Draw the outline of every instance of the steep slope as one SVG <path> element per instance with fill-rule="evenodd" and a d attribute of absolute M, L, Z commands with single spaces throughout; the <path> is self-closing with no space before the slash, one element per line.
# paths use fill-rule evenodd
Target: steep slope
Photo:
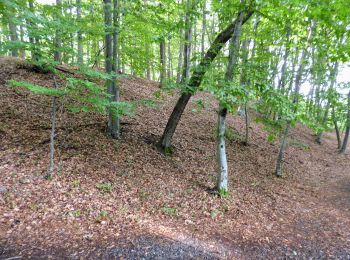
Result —
<path fill-rule="evenodd" d="M 174 138 L 175 153 L 169 158 L 159 153 L 154 145 L 160 136 L 177 97 L 177 93 L 163 94 L 158 109 L 140 108 L 134 118 L 123 118 L 122 140 L 117 141 L 109 139 L 105 134 L 105 117 L 96 114 L 68 113 L 61 104 L 58 114 L 57 155 L 58 173 L 51 182 L 43 178 L 48 168 L 48 142 L 50 127 L 50 98 L 41 97 L 22 90 L 6 87 L 6 81 L 11 79 L 22 80 L 49 86 L 53 85 L 52 75 L 36 73 L 19 67 L 20 61 L 9 58 L 0 58 L 0 186 L 5 192 L 0 192 L 0 256 L 25 256 L 98 257 L 122 256 L 132 258 L 174 248 L 187 253 L 178 257 L 223 258 L 337 257 L 345 259 L 350 256 L 350 164 L 349 156 L 341 156 L 336 153 L 336 142 L 333 134 L 326 134 L 323 146 L 316 145 L 310 131 L 302 126 L 292 131 L 293 144 L 286 149 L 285 178 L 278 179 L 273 176 L 274 164 L 279 145 L 266 142 L 266 134 L 260 125 L 252 123 L 250 145 L 245 146 L 237 139 L 228 142 L 228 155 L 230 174 L 230 196 L 221 199 L 208 193 L 207 189 L 214 186 L 216 167 L 215 142 L 216 114 L 217 104 L 210 95 L 203 93 L 197 94 L 193 100 L 204 99 L 207 107 L 198 112 L 191 111 L 196 107 L 193 102 L 186 110 Z M 152 97 L 158 86 L 153 82 L 132 77 L 121 79 L 122 97 L 125 101 Z M 229 116 L 227 125 L 238 133 L 243 133 L 244 120 L 236 116 Z M 161 242 L 155 242 L 159 236 L 166 246 L 159 248 Z M 111 189 L 106 186 L 96 186 L 96 184 L 112 184 Z M 131 250 L 136 250 L 141 255 L 131 255 Z"/>

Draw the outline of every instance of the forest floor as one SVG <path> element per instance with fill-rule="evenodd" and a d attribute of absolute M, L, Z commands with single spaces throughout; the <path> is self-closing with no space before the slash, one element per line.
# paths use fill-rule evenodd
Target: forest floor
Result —
<path fill-rule="evenodd" d="M 162 94 L 158 108 L 141 107 L 132 118 L 122 118 L 122 140 L 112 140 L 105 135 L 106 117 L 91 113 L 69 113 L 61 105 L 58 114 L 57 152 L 56 163 L 58 170 L 52 181 L 44 178 L 48 168 L 51 99 L 7 86 L 6 81 L 12 79 L 28 81 L 32 83 L 53 86 L 53 75 L 36 73 L 20 66 L 21 62 L 10 58 L 0 58 L 0 260 L 12 257 L 22 258 L 117 259 L 268 259 L 294 258 L 299 259 L 350 259 L 350 156 L 337 154 L 335 137 L 333 133 L 325 133 L 322 145 L 316 144 L 311 131 L 301 125 L 292 130 L 286 153 L 283 178 L 276 178 L 273 174 L 278 148 L 278 142 L 268 143 L 267 134 L 261 125 L 251 122 L 249 146 L 243 145 L 240 136 L 244 131 L 244 120 L 238 116 L 229 116 L 227 124 L 234 132 L 232 140 L 227 142 L 227 149 L 230 173 L 230 193 L 228 197 L 220 198 L 207 192 L 215 185 L 216 167 L 216 147 L 215 136 L 217 103 L 209 94 L 201 93 L 195 95 L 186 110 L 174 137 L 174 155 L 166 157 L 159 153 L 155 147 L 179 94 Z M 134 100 L 153 97 L 158 88 L 157 83 L 131 77 L 121 79 L 121 95 L 124 100 Z M 201 98 L 207 103 L 203 110 L 194 112 L 195 104 Z"/>

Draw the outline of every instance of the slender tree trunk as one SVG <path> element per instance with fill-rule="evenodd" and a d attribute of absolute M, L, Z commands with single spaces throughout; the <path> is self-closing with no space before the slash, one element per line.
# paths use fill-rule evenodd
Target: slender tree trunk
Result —
<path fill-rule="evenodd" d="M 196 66 L 194 71 L 189 81 L 188 85 L 192 92 L 183 93 L 176 104 L 167 124 L 160 141 L 159 144 L 163 151 L 169 150 L 171 145 L 171 141 L 181 117 L 184 110 L 187 104 L 195 90 L 199 87 L 206 72 L 212 62 L 221 50 L 225 43 L 230 39 L 234 32 L 237 23 L 239 19 L 237 19 L 232 23 L 224 30 L 217 36 L 206 53 L 206 55 L 202 58 L 200 63 Z M 242 25 L 253 15 L 253 11 L 240 11 L 245 13 Z"/>
<path fill-rule="evenodd" d="M 341 147 L 340 152 L 341 154 L 345 154 L 347 148 L 348 142 L 350 131 L 350 92 L 349 90 L 348 97 L 348 102 L 347 117 L 346 128 L 343 143 Z"/>
<path fill-rule="evenodd" d="M 168 79 L 171 79 L 173 76 L 172 59 L 171 46 L 171 42 L 169 38 L 167 49 L 168 51 L 167 59 L 168 57 L 168 70 L 167 68 L 168 76 L 167 74 Z"/>
<path fill-rule="evenodd" d="M 339 63 L 336 61 L 331 71 L 330 78 L 331 81 L 330 86 L 328 91 L 331 93 L 333 90 L 336 84 L 336 80 L 338 73 L 338 69 Z M 324 116 L 321 120 L 321 122 L 324 126 L 327 123 L 331 100 L 327 100 L 327 104 L 325 110 Z M 317 135 L 316 140 L 317 144 L 321 144 L 322 140 L 322 136 L 323 132 L 322 131 Z"/>
<path fill-rule="evenodd" d="M 55 43 L 54 60 L 59 63 L 61 63 L 62 58 L 61 56 L 61 52 L 59 49 L 61 48 L 62 42 L 60 35 L 60 30 L 56 30 Z M 57 9 L 58 15 L 58 19 L 60 19 L 62 15 L 62 0 L 56 0 L 56 6 L 58 10 Z"/>
<path fill-rule="evenodd" d="M 106 31 L 105 40 L 105 63 L 106 73 L 111 74 L 116 64 L 113 64 L 113 50 L 112 37 L 113 33 L 112 26 L 112 5 L 111 0 L 104 0 L 104 7 L 105 33 Z M 110 108 L 109 111 L 108 130 L 108 134 L 113 138 L 119 138 L 119 133 L 117 130 L 117 125 L 115 111 Z M 110 102 L 114 102 L 118 100 L 116 100 L 116 91 L 114 83 L 115 79 L 107 79 L 106 82 L 107 92 L 110 96 Z"/>
<path fill-rule="evenodd" d="M 177 73 L 177 77 L 176 82 L 178 85 L 181 81 L 182 64 L 183 62 L 183 53 L 184 49 L 183 44 L 183 30 L 181 27 L 180 32 L 180 36 L 179 53 L 178 62 Z"/>
<path fill-rule="evenodd" d="M 299 96 L 300 88 L 302 81 L 303 72 L 304 72 L 305 63 L 308 57 L 307 46 L 303 49 L 301 56 L 300 63 L 295 79 L 295 87 L 293 97 L 293 104 L 295 105 L 294 114 L 296 113 L 297 105 L 299 101 Z M 288 137 L 289 131 L 291 127 L 291 121 L 288 121 L 284 132 L 282 138 L 279 151 L 278 157 L 276 163 L 275 175 L 278 177 L 282 177 L 282 173 L 283 155 L 285 150 L 287 137 Z M 307 41 L 309 43 L 312 38 L 312 36 L 315 26 L 315 24 L 312 20 Z"/>
<path fill-rule="evenodd" d="M 278 90 L 282 92 L 280 93 L 284 93 L 285 83 L 286 73 L 288 62 L 289 55 L 290 53 L 290 49 L 289 44 L 290 44 L 289 40 L 290 36 L 290 28 L 291 27 L 287 26 L 287 31 L 286 35 L 287 41 L 286 39 L 287 44 L 283 58 L 283 64 L 281 70 L 281 74 L 280 78 L 278 82 Z"/>
<path fill-rule="evenodd" d="M 23 44 L 24 40 L 24 31 L 22 23 L 20 26 L 20 40 Z M 23 48 L 22 47 L 20 51 L 21 53 L 21 58 L 24 59 L 25 59 L 25 49 Z"/>
<path fill-rule="evenodd" d="M 184 52 L 183 57 L 184 55 L 183 69 L 181 82 L 184 84 L 188 81 L 190 74 L 190 67 L 191 51 L 192 31 L 192 21 L 190 11 L 191 13 L 192 0 L 187 0 L 186 5 L 185 29 L 185 35 Z"/>
<path fill-rule="evenodd" d="M 13 43 L 18 42 L 17 27 L 13 21 L 12 17 L 10 16 L 8 16 L 8 23 L 10 34 L 10 38 Z M 18 57 L 18 48 L 16 47 L 12 47 L 11 51 L 11 55 L 14 57 Z"/>
<path fill-rule="evenodd" d="M 227 112 L 227 108 L 221 104 L 219 108 L 218 123 L 218 144 L 217 149 L 218 159 L 219 171 L 217 179 L 217 188 L 220 194 L 228 192 L 228 167 L 226 155 L 225 138 L 225 123 Z M 229 59 L 225 76 L 225 81 L 229 82 L 233 80 L 234 74 L 234 70 L 237 63 L 239 57 L 239 53 L 240 39 L 244 14 L 243 12 L 240 12 L 235 25 L 234 32 L 232 38 L 230 42 L 229 53 Z"/>
<path fill-rule="evenodd" d="M 225 122 L 227 113 L 227 109 L 223 107 L 220 107 L 218 115 L 218 136 L 217 147 L 218 159 L 219 171 L 217 177 L 217 189 L 220 193 L 224 193 L 228 192 L 228 166 L 226 153 L 225 142 Z"/>
<path fill-rule="evenodd" d="M 276 165 L 275 173 L 277 177 L 281 177 L 282 175 L 282 167 L 284 155 L 285 147 L 286 149 L 287 139 L 291 125 L 291 124 L 288 123 L 283 134 L 282 138 L 278 155 Z"/>
<path fill-rule="evenodd" d="M 336 132 L 337 142 L 337 149 L 341 149 L 342 143 L 339 129 L 337 121 L 335 114 L 335 111 L 333 106 L 332 112 L 332 116 L 334 127 Z"/>
<path fill-rule="evenodd" d="M 205 53 L 205 41 L 206 25 L 206 1 L 203 2 L 202 17 L 202 26 L 201 43 L 201 57 L 204 57 Z"/>
<path fill-rule="evenodd" d="M 78 46 L 77 63 L 80 65 L 84 64 L 83 63 L 83 38 L 81 29 L 79 28 L 77 35 Z M 81 5 L 81 0 L 76 0 L 77 15 L 77 19 L 79 23 L 79 27 L 82 25 L 81 24 L 81 12 L 82 14 Z"/>
<path fill-rule="evenodd" d="M 112 70 L 116 75 L 118 72 L 118 29 L 119 5 L 118 0 L 113 0 L 113 59 Z M 117 139 L 120 138 L 120 118 L 110 113 L 109 118 L 110 116 L 110 133 L 112 137 Z M 112 93 L 112 97 L 110 98 L 112 102 L 119 102 L 120 100 L 120 90 L 118 84 L 118 82 L 116 76 L 113 77 Z"/>
<path fill-rule="evenodd" d="M 161 67 L 160 72 L 160 86 L 163 87 L 164 87 L 165 82 L 166 78 L 166 51 L 165 40 L 166 39 L 162 38 L 159 47 L 160 45 L 160 63 Z"/>

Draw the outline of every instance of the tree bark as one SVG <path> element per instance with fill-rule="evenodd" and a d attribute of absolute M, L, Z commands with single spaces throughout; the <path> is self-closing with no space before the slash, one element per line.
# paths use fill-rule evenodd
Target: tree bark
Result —
<path fill-rule="evenodd" d="M 234 32 L 237 23 L 240 19 L 236 19 L 236 20 L 220 33 L 217 36 L 206 53 L 206 55 L 202 58 L 200 62 L 195 68 L 188 85 L 190 92 L 183 93 L 176 104 L 167 124 L 160 141 L 159 145 L 163 151 L 170 149 L 171 143 L 172 138 L 174 134 L 183 112 L 189 100 L 194 92 L 200 85 L 206 72 L 210 66 L 212 62 L 221 50 L 227 41 L 230 39 Z M 240 11 L 244 13 L 243 25 L 253 15 L 253 11 L 249 10 L 247 11 Z"/>
<path fill-rule="evenodd" d="M 331 71 L 330 77 L 331 79 L 331 83 L 328 91 L 331 93 L 333 90 L 336 84 L 336 80 L 338 73 L 338 71 L 339 63 L 336 61 Z M 327 100 L 327 104 L 325 110 L 324 116 L 321 120 L 321 122 L 323 125 L 327 123 L 328 119 L 328 117 L 331 101 L 329 100 Z M 316 141 L 319 144 L 323 143 L 322 142 L 322 136 L 323 132 L 321 130 L 321 132 L 317 134 Z"/>
<path fill-rule="evenodd" d="M 112 5 L 111 0 L 104 0 L 104 10 L 105 32 L 106 32 L 105 39 L 105 67 L 106 73 L 111 74 L 115 65 L 113 61 L 113 50 L 112 37 L 113 33 L 112 26 Z M 118 138 L 119 134 L 117 131 L 117 126 L 116 117 L 113 110 L 109 108 L 108 129 L 108 134 L 113 138 Z M 106 84 L 107 92 L 110 96 L 109 101 L 112 102 L 116 101 L 116 92 L 114 83 L 112 82 L 115 80 L 110 78 L 106 80 Z"/>
<path fill-rule="evenodd" d="M 340 151 L 341 154 L 345 154 L 347 148 L 348 142 L 350 131 L 350 92 L 349 90 L 348 97 L 348 102 L 347 117 L 346 128 L 343 143 L 341 148 Z"/>
<path fill-rule="evenodd" d="M 225 142 L 225 122 L 227 113 L 227 109 L 223 107 L 220 107 L 218 115 L 218 136 L 217 147 L 218 159 L 219 171 L 217 177 L 217 189 L 220 194 L 223 193 L 227 193 L 228 191 L 228 166 L 226 153 Z"/>
<path fill-rule="evenodd" d="M 62 59 L 60 49 L 62 44 L 62 40 L 61 39 L 59 30 L 58 29 L 56 30 L 55 43 L 54 60 L 60 64 Z M 62 0 L 56 0 L 56 6 L 58 10 L 57 9 L 58 14 L 58 18 L 59 20 L 62 16 Z"/>
<path fill-rule="evenodd" d="M 293 95 L 293 103 L 295 106 L 294 111 L 294 115 L 297 111 L 297 105 L 299 101 L 299 96 L 300 88 L 302 81 L 303 72 L 304 72 L 305 63 L 308 57 L 307 46 L 303 49 L 301 56 L 299 67 L 295 78 L 295 87 Z M 292 121 L 288 121 L 285 130 L 283 134 L 278 156 L 276 163 L 275 174 L 278 178 L 282 176 L 282 170 L 283 158 L 287 140 Z M 312 20 L 310 27 L 307 42 L 310 42 L 315 26 L 315 24 Z"/>
<path fill-rule="evenodd" d="M 217 189 L 220 194 L 228 192 L 228 168 L 226 152 L 225 141 L 225 123 L 227 112 L 227 108 L 222 103 L 219 108 L 218 123 L 218 144 L 217 149 L 219 170 L 217 178 Z M 229 59 L 225 76 L 225 81 L 229 82 L 233 80 L 234 74 L 234 70 L 238 60 L 239 55 L 240 39 L 244 13 L 240 12 L 237 19 L 238 20 L 235 25 L 234 32 L 232 38 L 230 42 L 229 53 Z"/>
<path fill-rule="evenodd" d="M 11 42 L 15 43 L 18 42 L 17 27 L 13 21 L 12 17 L 9 14 L 8 19 L 8 23 L 10 34 L 10 36 Z M 18 57 L 18 48 L 16 47 L 12 47 L 11 50 L 11 55 L 14 57 Z"/>
<path fill-rule="evenodd" d="M 79 29 L 77 33 L 78 48 L 77 61 L 78 64 L 81 65 L 83 64 L 83 42 L 82 44 L 83 39 L 82 32 L 80 28 Z M 79 23 L 79 28 L 81 25 L 81 12 L 82 14 L 81 5 L 81 0 L 76 0 L 77 16 L 77 20 Z"/>
<path fill-rule="evenodd" d="M 119 18 L 119 1 L 117 0 L 113 0 L 113 55 L 113 59 L 112 70 L 116 75 L 118 72 L 118 55 L 119 57 L 118 48 L 118 24 Z M 116 116 L 110 115 L 110 121 L 111 131 L 110 131 L 112 138 L 116 138 L 116 139 L 120 138 L 120 118 Z M 112 102 L 119 102 L 120 100 L 120 91 L 118 83 L 116 76 L 113 77 L 112 93 L 112 97 L 110 98 Z"/>
<path fill-rule="evenodd" d="M 183 57 L 184 55 L 183 69 L 181 83 L 185 84 L 189 78 L 190 74 L 190 65 L 191 51 L 192 31 L 192 21 L 190 11 L 191 13 L 191 8 L 192 2 L 191 0 L 187 0 L 186 8 L 185 27 L 185 35 L 184 52 Z"/>
<path fill-rule="evenodd" d="M 332 116 L 334 127 L 336 132 L 337 142 L 337 149 L 341 149 L 342 143 L 341 137 L 338 125 L 337 120 L 335 116 L 335 111 L 333 106 L 332 112 Z"/>
<path fill-rule="evenodd" d="M 204 57 L 205 51 L 205 41 L 206 25 L 206 1 L 203 2 L 202 17 L 202 26 L 201 43 L 201 57 Z"/>
<path fill-rule="evenodd" d="M 160 63 L 161 67 L 160 72 L 160 86 L 163 87 L 164 87 L 165 82 L 166 78 L 166 53 L 165 40 L 163 37 L 160 42 Z"/>

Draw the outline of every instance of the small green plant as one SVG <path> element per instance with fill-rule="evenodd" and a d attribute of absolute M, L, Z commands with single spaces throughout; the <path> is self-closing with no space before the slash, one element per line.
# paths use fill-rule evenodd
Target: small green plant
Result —
<path fill-rule="evenodd" d="M 215 210 L 211 211 L 210 215 L 212 219 L 214 219 L 219 215 L 220 211 L 218 210 Z"/>
<path fill-rule="evenodd" d="M 79 209 L 72 211 L 70 215 L 74 217 L 79 218 L 81 215 L 82 214 L 80 209 Z"/>
<path fill-rule="evenodd" d="M 100 184 L 96 184 L 96 188 L 102 191 L 107 192 L 111 192 L 112 188 L 113 190 L 113 185 L 110 183 L 98 183 Z"/>
<path fill-rule="evenodd" d="M 139 197 L 141 201 L 145 201 L 148 197 L 149 196 L 147 192 L 143 189 L 142 188 L 139 192 Z"/>
<path fill-rule="evenodd" d="M 229 195 L 229 192 L 222 188 L 218 190 L 220 196 L 225 198 L 226 197 L 230 196 Z"/>
<path fill-rule="evenodd" d="M 177 209 L 175 208 L 167 207 L 163 207 L 162 206 L 161 211 L 163 214 L 173 216 L 177 214 Z"/>
<path fill-rule="evenodd" d="M 76 188 L 80 186 L 80 180 L 77 179 L 72 181 L 72 185 L 75 189 Z"/>
<path fill-rule="evenodd" d="M 95 222 L 101 222 L 107 219 L 108 217 L 108 212 L 104 210 L 103 211 L 102 209 L 98 215 L 95 220 L 97 221 Z"/>
<path fill-rule="evenodd" d="M 30 205 L 30 208 L 34 211 L 38 211 L 40 207 L 40 205 L 36 203 L 34 203 Z"/>

